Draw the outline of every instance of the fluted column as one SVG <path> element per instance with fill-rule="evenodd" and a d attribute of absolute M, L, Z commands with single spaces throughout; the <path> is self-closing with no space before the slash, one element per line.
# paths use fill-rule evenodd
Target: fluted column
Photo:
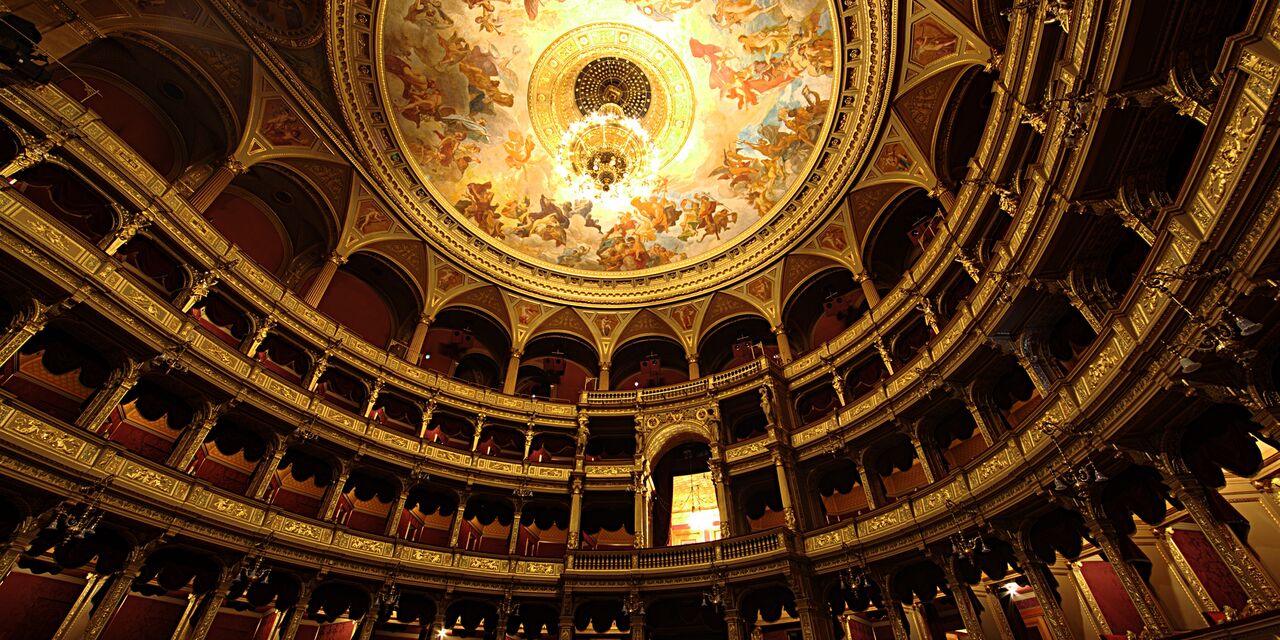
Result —
<path fill-rule="evenodd" d="M 518 349 L 513 349 L 510 355 L 504 378 L 503 393 L 510 395 L 514 394 L 518 378 L 518 372 L 523 352 Z"/>
<path fill-rule="evenodd" d="M 1046 577 L 1047 567 L 1017 534 L 1011 536 L 1019 565 L 1033 590 L 1042 609 L 1044 619 L 1053 640 L 1075 640 L 1056 594 Z"/>
<path fill-rule="evenodd" d="M 303 297 L 304 302 L 313 307 L 317 307 L 323 298 L 339 267 L 347 261 L 346 257 L 334 252 L 328 258 L 322 266 L 320 271 L 310 285 Z"/>
<path fill-rule="evenodd" d="M 772 331 L 775 336 L 779 357 L 783 365 L 790 363 L 793 357 L 788 337 L 784 326 L 780 325 L 772 328 Z"/>
<path fill-rule="evenodd" d="M 599 362 L 599 374 L 597 380 L 597 390 L 602 391 L 606 391 L 610 389 L 610 383 L 609 370 L 610 372 L 609 362 Z"/>
<path fill-rule="evenodd" d="M 928 194 L 937 200 L 945 213 L 950 213 L 956 210 L 957 198 L 956 193 L 939 182 Z"/>
<path fill-rule="evenodd" d="M 1122 536 L 1103 516 L 1098 509 L 1080 500 L 1082 508 L 1078 510 L 1082 516 L 1092 535 L 1127 592 L 1143 622 L 1144 631 L 1161 636 L 1171 635 L 1173 629 L 1149 585 L 1129 562 L 1125 560 L 1120 541 Z"/>
<path fill-rule="evenodd" d="M 647 548 L 650 542 L 647 537 L 647 530 L 648 518 L 647 507 L 648 503 L 647 498 L 648 489 L 646 475 L 641 471 L 635 471 L 633 475 L 633 493 L 634 501 L 633 520 L 635 533 L 633 543 L 634 548 Z"/>
<path fill-rule="evenodd" d="M 1176 495 L 1245 592 L 1250 602 L 1265 610 L 1280 608 L 1280 599 L 1275 582 L 1249 547 L 1236 534 L 1231 528 L 1214 516 L 1209 506 L 1207 492 L 1212 490 L 1202 486 L 1193 475 L 1174 473 L 1169 465 L 1161 463 L 1160 469 Z"/>
<path fill-rule="evenodd" d="M 408 346 L 405 357 L 406 361 L 412 364 L 417 365 L 421 359 L 422 351 L 431 323 L 431 317 L 424 314 L 419 317 L 418 322 L 415 327 Z"/>
<path fill-rule="evenodd" d="M 880 295 L 869 275 L 864 271 L 853 275 L 860 286 L 868 303 L 868 307 L 873 307 L 879 304 L 881 300 Z"/>
<path fill-rule="evenodd" d="M 90 431 L 96 431 L 118 406 L 123 398 L 138 382 L 144 370 L 143 364 L 135 361 L 127 361 L 111 374 L 107 381 L 95 394 L 76 421 L 76 425 Z"/>
<path fill-rule="evenodd" d="M 228 187 L 235 177 L 246 172 L 247 168 L 244 164 L 233 158 L 227 158 L 215 168 L 213 172 L 195 191 L 187 200 L 192 208 L 201 213 L 205 212 L 217 198 Z"/>

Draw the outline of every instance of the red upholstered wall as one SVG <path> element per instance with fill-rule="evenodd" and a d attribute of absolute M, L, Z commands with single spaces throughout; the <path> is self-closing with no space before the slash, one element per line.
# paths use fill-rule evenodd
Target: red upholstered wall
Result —
<path fill-rule="evenodd" d="M 366 283 L 354 276 L 339 269 L 335 275 L 318 307 L 318 309 L 373 344 L 381 347 L 387 345 L 391 336 L 392 320 L 391 311 L 381 295 Z"/>
<path fill-rule="evenodd" d="M 1081 573 L 1113 634 L 1123 634 L 1127 631 L 1141 632 L 1143 628 L 1141 619 L 1120 580 L 1108 562 L 1095 560 L 1081 563 Z"/>
<path fill-rule="evenodd" d="M 264 211 L 255 203 L 232 193 L 223 193 L 214 201 L 205 214 L 210 223 L 230 241 L 238 246 L 266 270 L 272 273 L 279 273 L 286 255 L 286 244 L 280 236 L 279 228 L 274 224 L 270 214 Z"/>
<path fill-rule="evenodd" d="M 255 632 L 259 629 L 259 624 L 265 620 L 269 624 L 270 616 L 264 617 L 259 617 L 252 615 L 235 614 L 224 610 L 218 614 L 206 640 L 247 640 L 255 637 Z"/>
<path fill-rule="evenodd" d="M 14 571 L 0 585 L 0 620 L 6 621 L 0 627 L 0 640 L 42 640 L 52 637 L 81 591 L 83 584 Z"/>
<path fill-rule="evenodd" d="M 136 594 L 130 594 L 110 622 L 102 636 L 102 640 L 170 640 L 185 608 L 183 604 L 144 597 Z"/>
<path fill-rule="evenodd" d="M 1171 538 L 1211 597 L 1218 607 L 1230 606 L 1239 610 L 1247 604 L 1247 596 L 1226 565 L 1202 532 L 1197 530 L 1174 529 Z"/>
<path fill-rule="evenodd" d="M 350 621 L 327 624 L 321 626 L 314 640 L 350 640 L 354 631 L 355 623 Z"/>
<path fill-rule="evenodd" d="M 850 618 L 847 623 L 848 627 L 847 636 L 848 640 L 875 640 L 875 634 L 872 625 L 856 619 Z"/>
<path fill-rule="evenodd" d="M 271 612 L 264 616 L 258 626 L 256 634 L 253 636 L 253 640 L 270 640 L 270 632 L 274 624 L 275 618 L 280 613 L 276 612 Z"/>
<path fill-rule="evenodd" d="M 153 109 L 113 83 L 96 77 L 88 80 L 98 94 L 84 102 L 85 106 L 94 110 L 102 119 L 106 126 L 119 136 L 123 141 L 146 160 L 161 174 L 170 174 L 176 162 L 176 154 L 167 132 L 172 130 L 172 126 L 166 126 Z M 86 95 L 84 84 L 77 79 L 70 77 L 59 83 L 59 87 L 78 100 L 84 100 Z"/>

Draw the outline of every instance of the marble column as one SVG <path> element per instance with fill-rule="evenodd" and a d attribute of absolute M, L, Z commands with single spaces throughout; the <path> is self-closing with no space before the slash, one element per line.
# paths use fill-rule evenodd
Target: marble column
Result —
<path fill-rule="evenodd" d="M 687 358 L 688 376 L 691 381 L 701 377 L 697 354 L 692 355 L 688 355 Z"/>
<path fill-rule="evenodd" d="M 783 365 L 790 363 L 793 358 L 788 336 L 784 327 L 780 325 L 772 328 L 774 334 L 776 339 L 776 343 L 780 360 Z"/>
<path fill-rule="evenodd" d="M 228 187 L 235 177 L 246 172 L 247 168 L 244 164 L 233 158 L 228 158 L 215 168 L 211 175 L 202 183 L 188 199 L 189 205 L 199 213 L 205 212 L 217 198 Z"/>
<path fill-rule="evenodd" d="M 509 395 L 514 394 L 518 378 L 518 372 L 521 360 L 522 350 L 513 350 L 510 355 L 504 378 L 503 393 Z"/>
<path fill-rule="evenodd" d="M 303 297 L 303 301 L 310 306 L 317 307 L 323 298 L 339 267 L 347 261 L 346 257 L 335 252 L 331 254 L 322 266 L 319 272 L 308 288 Z"/>
<path fill-rule="evenodd" d="M 422 352 L 431 322 L 431 318 L 424 314 L 419 317 L 418 323 L 415 326 L 405 356 L 406 361 L 417 366 L 421 359 Z"/>
<path fill-rule="evenodd" d="M 865 272 L 859 272 L 853 276 L 860 286 L 869 307 L 874 307 L 880 303 L 881 297 L 870 276 Z"/>
<path fill-rule="evenodd" d="M 92 432 L 96 432 L 118 406 L 123 398 L 139 381 L 144 370 L 143 364 L 135 361 L 127 361 L 114 371 L 104 385 L 97 391 L 76 420 L 76 425 Z"/>
<path fill-rule="evenodd" d="M 571 481 L 571 495 L 570 516 L 567 541 L 567 549 L 578 549 L 580 541 L 583 489 L 584 479 L 582 475 L 575 475 Z"/>

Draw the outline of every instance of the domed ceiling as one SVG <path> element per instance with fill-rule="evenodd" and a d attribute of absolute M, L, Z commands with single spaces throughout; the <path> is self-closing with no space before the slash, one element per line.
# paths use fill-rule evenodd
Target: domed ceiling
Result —
<path fill-rule="evenodd" d="M 357 136 L 388 194 L 403 204 L 405 217 L 463 263 L 531 294 L 582 304 L 673 300 L 765 266 L 815 228 L 864 163 L 887 106 L 892 35 L 889 3 L 847 1 L 838 9 L 827 0 L 382 0 L 370 4 L 335 2 L 334 47 L 347 53 L 335 76 Z"/>
<path fill-rule="evenodd" d="M 831 13 L 824 0 L 553 0 L 391 0 L 385 17 L 383 58 L 390 104 L 411 162 L 444 201 L 476 229 L 524 255 L 556 265 L 589 270 L 624 271 L 669 265 L 723 247 L 777 208 L 807 168 L 828 123 L 835 69 Z M 569 127 L 614 102 L 643 125 L 654 153 L 651 184 L 627 193 L 594 193 L 575 188 L 572 162 L 565 163 L 560 148 Z"/>

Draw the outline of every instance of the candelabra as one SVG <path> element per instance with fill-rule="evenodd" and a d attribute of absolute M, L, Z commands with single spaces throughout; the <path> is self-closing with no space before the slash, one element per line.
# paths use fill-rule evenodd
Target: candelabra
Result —
<path fill-rule="evenodd" d="M 702 606 L 722 610 L 724 606 L 727 596 L 727 592 L 724 582 L 724 570 L 713 566 L 713 571 L 715 578 L 709 590 L 703 591 L 702 596 Z"/>
<path fill-rule="evenodd" d="M 948 498 L 945 503 L 956 531 L 948 537 L 954 555 L 964 557 L 972 562 L 977 553 L 986 553 L 990 551 L 983 536 L 980 532 L 971 537 L 965 536 L 957 512 L 962 511 L 969 515 L 970 510 L 959 505 Z"/>
<path fill-rule="evenodd" d="M 642 615 L 646 612 L 644 602 L 637 593 L 630 593 L 624 599 L 622 603 L 622 609 L 623 613 L 629 616 L 636 615 Z M 704 598 L 704 605 L 706 604 Z"/>
<path fill-rule="evenodd" d="M 1088 497 L 1091 486 L 1109 480 L 1090 459 L 1079 465 L 1074 465 L 1058 440 L 1063 437 L 1077 435 L 1089 438 L 1094 434 L 1090 428 L 1077 429 L 1068 423 L 1060 423 L 1047 419 L 1038 426 L 1038 431 L 1049 438 L 1065 468 L 1061 475 L 1054 478 L 1052 487 L 1053 491 L 1074 493 L 1078 497 Z"/>
<path fill-rule="evenodd" d="M 500 617 L 507 618 L 514 616 L 519 615 L 520 604 L 513 599 L 510 586 L 508 587 L 503 598 L 497 605 L 497 612 Z"/>
<path fill-rule="evenodd" d="M 94 534 L 105 515 L 100 506 L 101 496 L 114 479 L 113 475 L 107 476 L 91 485 L 80 487 L 80 499 L 69 498 L 58 505 L 55 509 L 54 516 L 46 528 L 47 530 L 59 532 L 63 540 L 82 540 Z"/>
<path fill-rule="evenodd" d="M 263 549 L 271 540 L 274 534 L 270 533 L 262 540 L 255 544 L 252 552 L 241 565 L 240 578 L 251 586 L 258 583 L 268 584 L 271 567 L 263 567 L 264 559 Z"/>
<path fill-rule="evenodd" d="M 1225 266 L 1207 270 L 1197 265 L 1188 264 L 1171 271 L 1156 271 L 1142 278 L 1141 283 L 1147 289 L 1161 293 L 1173 303 L 1191 322 L 1200 332 L 1198 339 L 1189 345 L 1195 352 L 1214 352 L 1235 362 L 1242 367 L 1249 368 L 1257 351 L 1244 346 L 1238 339 L 1257 334 L 1264 326 L 1236 314 L 1227 305 L 1219 304 L 1216 308 L 1220 313 L 1216 319 L 1211 320 L 1193 310 L 1175 296 L 1170 288 L 1170 283 L 1195 281 L 1224 276 L 1230 273 L 1230 267 Z M 1190 373 L 1200 368 L 1199 364 L 1184 356 L 1179 359 L 1184 373 Z"/>

